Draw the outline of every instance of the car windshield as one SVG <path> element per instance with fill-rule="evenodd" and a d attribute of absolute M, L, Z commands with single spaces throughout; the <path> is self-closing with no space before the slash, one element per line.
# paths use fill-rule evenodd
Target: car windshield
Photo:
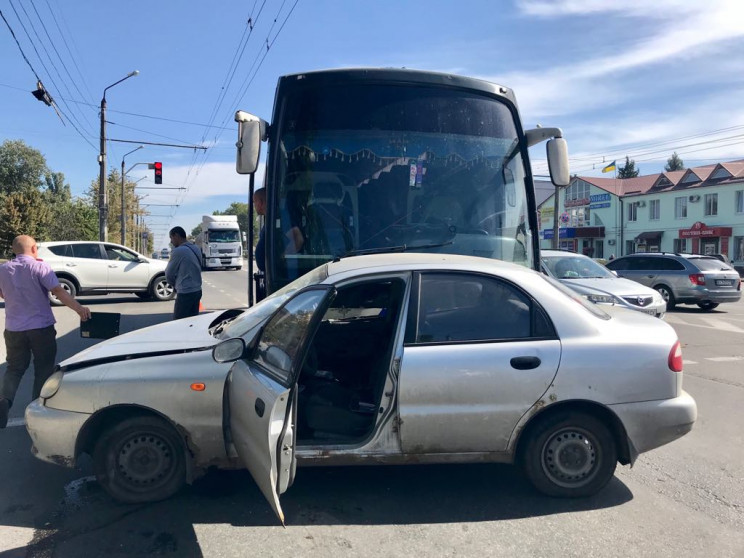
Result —
<path fill-rule="evenodd" d="M 552 275 L 559 279 L 598 278 L 614 278 L 615 276 L 606 268 L 588 257 L 584 257 L 576 255 L 567 255 L 565 256 L 551 256 L 542 258 L 542 262 Z"/>
<path fill-rule="evenodd" d="M 270 316 L 298 291 L 306 287 L 320 283 L 328 277 L 327 265 L 322 265 L 306 274 L 269 296 L 250 308 L 233 321 L 222 330 L 219 337 L 225 339 L 242 336 Z"/>

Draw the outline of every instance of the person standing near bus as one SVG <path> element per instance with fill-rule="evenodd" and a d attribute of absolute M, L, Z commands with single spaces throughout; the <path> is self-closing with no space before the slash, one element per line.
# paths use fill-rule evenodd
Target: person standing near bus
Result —
<path fill-rule="evenodd" d="M 176 300 L 174 306 L 174 319 L 178 319 L 195 316 L 199 313 L 199 308 L 202 295 L 201 258 L 200 248 L 187 240 L 186 233 L 182 227 L 176 226 L 169 231 L 170 241 L 174 247 L 171 253 L 165 272 L 166 279 L 174 288 L 176 292 Z"/>

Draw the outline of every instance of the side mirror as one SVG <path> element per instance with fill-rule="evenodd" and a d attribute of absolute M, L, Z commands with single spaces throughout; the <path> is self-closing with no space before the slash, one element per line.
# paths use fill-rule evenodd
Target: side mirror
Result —
<path fill-rule="evenodd" d="M 243 339 L 238 337 L 225 340 L 215 346 L 212 352 L 212 357 L 215 362 L 224 363 L 234 362 L 242 357 L 245 351 L 246 345 Z"/>
<path fill-rule="evenodd" d="M 235 121 L 238 122 L 238 132 L 236 169 L 239 174 L 252 174 L 257 170 L 259 161 L 261 141 L 265 140 L 267 123 L 259 118 L 249 113 L 242 111 L 238 111 L 235 116 Z"/>
<path fill-rule="evenodd" d="M 564 138 L 555 138 L 547 141 L 547 154 L 548 164 L 551 180 L 555 186 L 562 187 L 568 186 L 570 182 L 570 176 L 567 143 Z"/>

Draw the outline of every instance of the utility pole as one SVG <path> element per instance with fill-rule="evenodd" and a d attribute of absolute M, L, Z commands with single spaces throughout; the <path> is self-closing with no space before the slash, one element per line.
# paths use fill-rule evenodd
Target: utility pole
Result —
<path fill-rule="evenodd" d="M 121 211 L 120 218 L 121 240 L 121 245 L 126 246 L 126 215 L 125 210 L 126 206 L 125 183 L 125 157 L 130 154 L 135 152 L 144 147 L 142 144 L 140 146 L 124 155 L 121 162 Z"/>
<path fill-rule="evenodd" d="M 99 174 L 99 193 L 98 197 L 99 207 L 99 241 L 108 241 L 108 236 L 107 223 L 108 205 L 106 181 L 106 122 L 105 118 L 106 104 L 106 91 L 112 87 L 131 77 L 138 75 L 139 71 L 135 70 L 123 78 L 105 88 L 103 94 L 100 107 L 100 133 Z"/>

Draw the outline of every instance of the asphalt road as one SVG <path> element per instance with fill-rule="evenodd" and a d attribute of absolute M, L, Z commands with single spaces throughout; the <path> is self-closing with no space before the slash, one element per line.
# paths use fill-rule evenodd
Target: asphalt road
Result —
<path fill-rule="evenodd" d="M 90 462 L 81 462 L 74 471 L 43 463 L 29 455 L 30 439 L 21 424 L 22 408 L 30 399 L 30 375 L 22 384 L 10 427 L 0 432 L 0 557 L 157 556 L 345 556 L 635 556 L 744 556 L 744 374 L 744 301 L 706 313 L 685 306 L 668 314 L 667 320 L 677 331 L 684 346 L 685 388 L 698 400 L 699 418 L 694 430 L 682 439 L 640 457 L 633 468 L 621 467 L 607 488 L 591 499 L 567 501 L 538 496 L 514 467 L 493 465 L 381 467 L 300 469 L 295 483 L 282 499 L 288 527 L 282 529 L 247 472 L 213 472 L 168 501 L 142 506 L 119 505 L 111 501 L 92 478 Z M 122 312 L 122 332 L 171 319 L 172 303 L 142 302 L 134 296 L 112 296 L 81 299 L 95 310 Z M 205 309 L 246 306 L 247 272 L 205 272 Z M 66 308 L 57 309 L 60 360 L 95 342 L 79 338 L 76 316 Z"/>

